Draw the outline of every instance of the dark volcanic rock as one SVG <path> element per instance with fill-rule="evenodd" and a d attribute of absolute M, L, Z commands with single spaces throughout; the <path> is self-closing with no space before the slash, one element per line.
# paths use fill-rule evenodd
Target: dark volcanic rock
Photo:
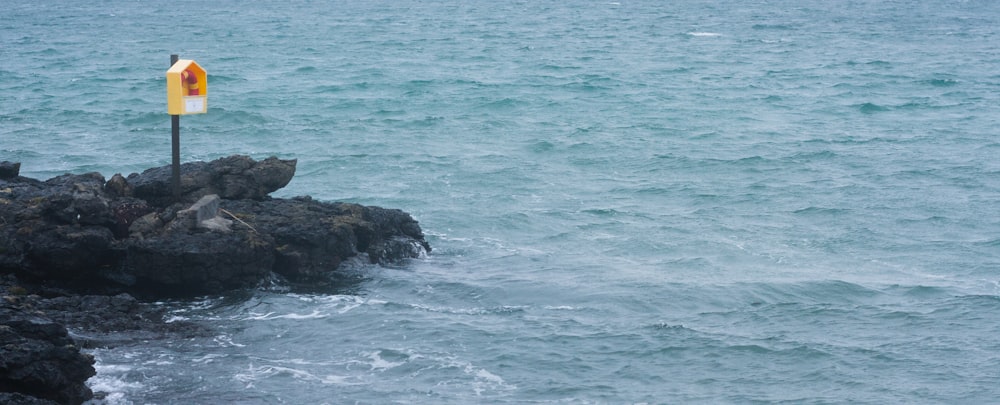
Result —
<path fill-rule="evenodd" d="M 186 338 L 209 335 L 210 331 L 204 327 L 186 321 L 164 322 L 165 311 L 163 307 L 142 303 L 126 293 L 110 296 L 74 295 L 64 290 L 23 283 L 12 275 L 0 276 L 0 404 L 77 404 L 91 398 L 91 392 L 83 383 L 95 373 L 93 357 L 82 353 L 78 347 L 109 347 L 161 338 Z"/>
<path fill-rule="evenodd" d="M 180 168 L 180 184 L 182 200 L 190 204 L 204 196 L 214 194 L 224 199 L 247 199 L 260 200 L 266 198 L 268 194 L 285 186 L 293 178 L 297 160 L 281 160 L 274 157 L 257 162 L 246 156 L 232 156 L 209 162 L 195 162 L 182 164 Z M 171 165 L 147 170 L 140 174 L 132 174 L 126 179 L 131 186 L 132 196 L 145 200 L 153 206 L 164 207 L 173 203 L 172 174 Z"/>
<path fill-rule="evenodd" d="M 4 398 L 11 400 L 22 400 L 24 396 L 44 399 L 61 403 L 78 404 L 91 398 L 93 394 L 85 384 L 86 380 L 97 373 L 93 367 L 94 360 L 90 355 L 82 354 L 69 336 L 65 327 L 46 318 L 43 313 L 28 311 L 18 305 L 15 299 L 7 295 L 0 304 L 0 392 L 21 394 L 7 394 Z"/>
<path fill-rule="evenodd" d="M 420 256 L 430 249 L 417 222 L 404 211 L 352 204 L 317 202 L 308 197 L 272 200 L 267 194 L 287 184 L 294 173 L 296 161 L 271 158 L 259 162 L 244 156 L 233 156 L 212 161 L 182 164 L 182 204 L 173 203 L 169 165 L 126 177 L 116 175 L 106 182 L 100 174 L 64 175 L 43 182 L 18 176 L 0 180 L 0 273 L 14 273 L 29 279 L 63 283 L 80 291 L 107 293 L 127 292 L 152 297 L 205 294 L 256 286 L 274 272 L 294 281 L 318 280 L 333 275 L 344 260 L 364 253 L 372 263 L 387 263 Z"/>
<path fill-rule="evenodd" d="M 210 232 L 185 233 L 181 232 L 133 241 L 126 244 L 124 267 L 128 269 L 127 276 L 132 278 L 126 282 L 146 295 L 155 291 L 157 295 L 190 296 L 253 287 L 260 283 L 271 271 L 275 260 L 274 245 L 269 236 L 246 232 L 237 232 L 225 234 Z"/>
<path fill-rule="evenodd" d="M 10 179 L 19 176 L 20 163 L 16 163 L 7 161 L 2 161 L 4 162 L 0 162 L 0 179 Z"/>
<path fill-rule="evenodd" d="M 44 182 L 20 177 L 8 180 L 0 180 L 0 272 L 12 272 L 41 277 L 70 280 L 88 279 L 94 276 L 97 269 L 115 262 L 114 252 L 110 250 L 113 237 L 109 227 L 114 223 L 109 199 L 103 193 L 103 179 L 97 172 L 80 175 L 63 175 Z"/>
<path fill-rule="evenodd" d="M 378 207 L 368 207 L 355 204 L 319 202 L 306 197 L 287 200 L 249 201 L 225 201 L 222 207 L 242 221 L 242 226 L 273 237 L 276 248 L 275 253 L 274 271 L 294 281 L 302 281 L 327 275 L 345 259 L 355 256 L 360 252 L 367 253 L 372 263 L 389 263 L 407 258 L 417 257 L 431 250 L 419 227 L 409 214 L 399 210 L 389 210 Z"/>
<path fill-rule="evenodd" d="M 70 325 L 77 339 L 90 347 L 114 345 L 117 341 L 202 333 L 201 329 L 180 323 L 163 323 L 161 314 L 140 303 L 132 295 L 159 298 L 212 294 L 261 285 L 277 273 L 294 282 L 306 283 L 339 277 L 336 270 L 346 258 L 365 254 L 372 263 L 389 263 L 422 255 L 430 250 L 418 223 L 404 211 L 352 204 L 317 202 L 308 197 L 272 200 L 267 194 L 289 183 L 297 161 L 271 158 L 258 162 L 244 156 L 234 156 L 210 162 L 189 163 L 182 166 L 182 202 L 174 202 L 169 165 L 124 177 L 117 173 L 107 183 L 99 173 L 59 176 L 43 182 L 19 176 L 19 163 L 0 162 L 0 403 L 80 403 L 94 396 L 83 382 L 94 375 L 93 358 L 82 353 L 63 325 Z M 96 292 L 104 295 L 76 295 Z"/>
<path fill-rule="evenodd" d="M 35 405 L 58 405 L 58 402 L 53 401 L 30 396 L 19 393 L 14 393 L 0 392 L 0 404 Z"/>
<path fill-rule="evenodd" d="M 104 178 L 99 173 L 94 172 L 81 175 L 67 174 L 50 179 L 44 182 L 43 194 L 39 195 L 42 199 L 42 214 L 49 218 L 53 218 L 64 224 L 92 225 L 107 226 L 113 223 L 109 201 L 104 192 Z"/>
<path fill-rule="evenodd" d="M 112 234 L 107 227 L 87 226 L 60 225 L 52 227 L 41 227 L 32 234 L 26 253 L 27 263 L 22 272 L 39 277 L 62 279 L 74 281 L 93 277 L 100 268 L 114 265 L 117 258 L 116 252 L 111 250 Z"/>
<path fill-rule="evenodd" d="M 373 234 L 369 235 L 369 239 L 363 248 L 373 263 L 390 263 L 409 258 L 417 257 L 431 251 L 429 244 L 424 240 L 424 236 L 418 222 L 408 214 L 398 209 L 388 209 L 371 206 L 362 206 L 364 220 L 372 224 Z"/>

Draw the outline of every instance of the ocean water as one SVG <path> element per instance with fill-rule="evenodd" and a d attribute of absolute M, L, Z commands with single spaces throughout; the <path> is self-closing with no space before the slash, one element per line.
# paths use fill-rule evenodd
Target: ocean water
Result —
<path fill-rule="evenodd" d="M 995 403 L 1000 394 L 1000 3 L 992 1 L 813 0 L 705 1 L 254 1 L 12 1 L 0 18 L 0 160 L 22 161 L 22 175 L 45 179 L 68 172 L 130 173 L 171 162 L 164 76 L 171 52 L 196 61 L 208 71 L 208 114 L 181 117 L 182 160 L 209 160 L 233 154 L 299 159 L 297 177 L 275 197 L 303 196 L 403 209 L 419 220 L 434 249 L 428 256 L 389 267 L 349 262 L 336 289 L 306 293 L 268 287 L 236 296 L 161 303 L 173 321 L 194 321 L 212 330 L 211 337 L 143 340 L 95 350 L 98 374 L 89 382 L 107 404 L 274 403 Z"/>

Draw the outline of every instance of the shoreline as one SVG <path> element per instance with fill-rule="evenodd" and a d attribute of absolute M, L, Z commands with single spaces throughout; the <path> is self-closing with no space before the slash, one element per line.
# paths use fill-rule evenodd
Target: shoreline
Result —
<path fill-rule="evenodd" d="M 294 174 L 296 161 L 271 158 L 260 161 L 237 155 L 208 162 L 182 164 L 182 200 L 172 198 L 169 165 L 123 176 L 118 173 L 106 181 L 99 173 L 67 174 L 44 181 L 19 176 L 20 163 L 0 162 L 0 343 L 0 403 L 82 403 L 95 397 L 85 381 L 96 374 L 93 357 L 80 349 L 113 347 L 137 339 L 198 336 L 208 331 L 192 322 L 165 322 L 163 309 L 148 305 L 152 300 L 192 298 L 199 295 L 240 293 L 277 280 L 292 290 L 322 288 L 336 283 L 342 261 L 365 256 L 372 264 L 386 264 L 426 255 L 430 250 L 417 221 L 401 210 L 354 204 L 318 202 L 307 196 L 274 200 L 268 194 L 286 185 Z"/>

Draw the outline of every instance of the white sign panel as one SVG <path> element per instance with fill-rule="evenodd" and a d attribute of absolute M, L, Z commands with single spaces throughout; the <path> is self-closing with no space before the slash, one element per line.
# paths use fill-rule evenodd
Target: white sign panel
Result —
<path fill-rule="evenodd" d="M 202 113 L 206 111 L 206 97 L 184 97 L 184 113 Z"/>

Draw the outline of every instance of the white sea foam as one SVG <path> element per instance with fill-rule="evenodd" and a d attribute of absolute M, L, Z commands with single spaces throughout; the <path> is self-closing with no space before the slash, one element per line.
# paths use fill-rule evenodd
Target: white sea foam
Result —
<path fill-rule="evenodd" d="M 351 381 L 357 379 L 357 377 L 351 376 L 327 375 L 322 378 L 321 382 L 325 384 L 340 385 L 350 386 L 359 385 L 366 385 L 366 383 L 358 381 Z"/>
<path fill-rule="evenodd" d="M 88 405 L 131 405 L 132 401 L 128 400 L 127 393 L 132 392 L 136 392 L 146 389 L 145 385 L 136 381 L 126 381 L 126 377 L 135 368 L 127 365 L 108 365 L 103 363 L 100 356 L 95 355 L 96 362 L 94 365 L 97 374 L 86 381 L 86 383 L 89 388 L 96 393 L 104 393 L 104 398 L 100 400 L 92 400 L 84 403 Z"/>
<path fill-rule="evenodd" d="M 284 359 L 280 360 L 280 363 L 284 363 L 298 365 L 321 366 L 328 366 L 333 365 L 341 363 L 326 361 L 322 361 L 308 360 L 300 358 L 294 358 L 290 359 Z"/>
<path fill-rule="evenodd" d="M 385 370 L 397 367 L 401 365 L 405 364 L 405 362 L 394 362 L 388 361 L 384 359 L 380 356 L 382 352 L 380 351 L 376 351 L 368 354 L 368 357 L 371 361 L 370 366 L 372 370 Z"/>
<path fill-rule="evenodd" d="M 352 295 L 306 295 L 290 294 L 289 296 L 304 302 L 309 303 L 319 304 L 325 309 L 333 310 L 340 315 L 370 302 L 363 297 Z"/>
<path fill-rule="evenodd" d="M 143 383 L 132 381 L 125 381 L 124 378 L 116 373 L 109 373 L 106 369 L 95 367 L 98 374 L 87 381 L 89 387 L 94 391 L 113 393 L 118 392 L 139 390 L 145 388 Z"/>
<path fill-rule="evenodd" d="M 434 306 L 430 306 L 419 304 L 410 304 L 411 307 L 416 309 L 431 312 L 454 314 L 471 315 L 507 314 L 511 313 L 524 311 L 530 308 L 529 306 L 501 306 L 485 308 L 481 307 L 467 308 L 457 308 Z"/>
<path fill-rule="evenodd" d="M 464 373 L 473 377 L 472 389 L 477 396 L 482 396 L 485 391 L 492 390 L 496 391 L 505 390 L 512 390 L 517 388 L 507 384 L 503 378 L 483 368 L 477 367 L 470 363 L 459 364 L 462 368 Z"/>
<path fill-rule="evenodd" d="M 298 320 L 305 319 L 319 319 L 328 317 L 329 315 L 315 308 L 313 311 L 307 314 L 291 313 L 275 315 L 275 312 L 262 313 L 250 312 L 249 316 L 238 318 L 238 320 L 261 320 L 265 321 L 279 319 L 294 319 Z"/>
<path fill-rule="evenodd" d="M 165 324 L 166 323 L 171 323 L 179 321 L 185 321 L 190 319 L 190 318 L 182 316 L 176 315 L 172 315 L 164 319 Z"/>
<path fill-rule="evenodd" d="M 198 358 L 191 359 L 191 362 L 196 363 L 208 363 L 212 362 L 216 359 L 228 357 L 226 355 L 210 353 Z"/>
<path fill-rule="evenodd" d="M 255 382 L 267 379 L 273 377 L 291 377 L 297 380 L 308 382 L 313 382 L 330 385 L 341 385 L 350 386 L 367 384 L 356 376 L 331 374 L 324 375 L 321 377 L 311 372 L 296 368 L 272 365 L 256 366 L 251 364 L 246 371 L 235 374 L 233 378 L 238 381 L 245 384 L 245 388 L 255 388 Z M 305 364 L 316 365 L 307 362 Z"/>
<path fill-rule="evenodd" d="M 254 366 L 252 363 L 245 372 L 235 374 L 234 378 L 238 381 L 249 384 L 255 381 L 276 376 L 289 376 L 297 380 L 310 381 L 322 381 L 324 380 L 307 371 L 288 367 L 274 366 L 269 365 L 261 366 Z"/>
<path fill-rule="evenodd" d="M 697 37 L 717 37 L 722 36 L 722 34 L 713 32 L 688 32 L 687 35 Z"/>

